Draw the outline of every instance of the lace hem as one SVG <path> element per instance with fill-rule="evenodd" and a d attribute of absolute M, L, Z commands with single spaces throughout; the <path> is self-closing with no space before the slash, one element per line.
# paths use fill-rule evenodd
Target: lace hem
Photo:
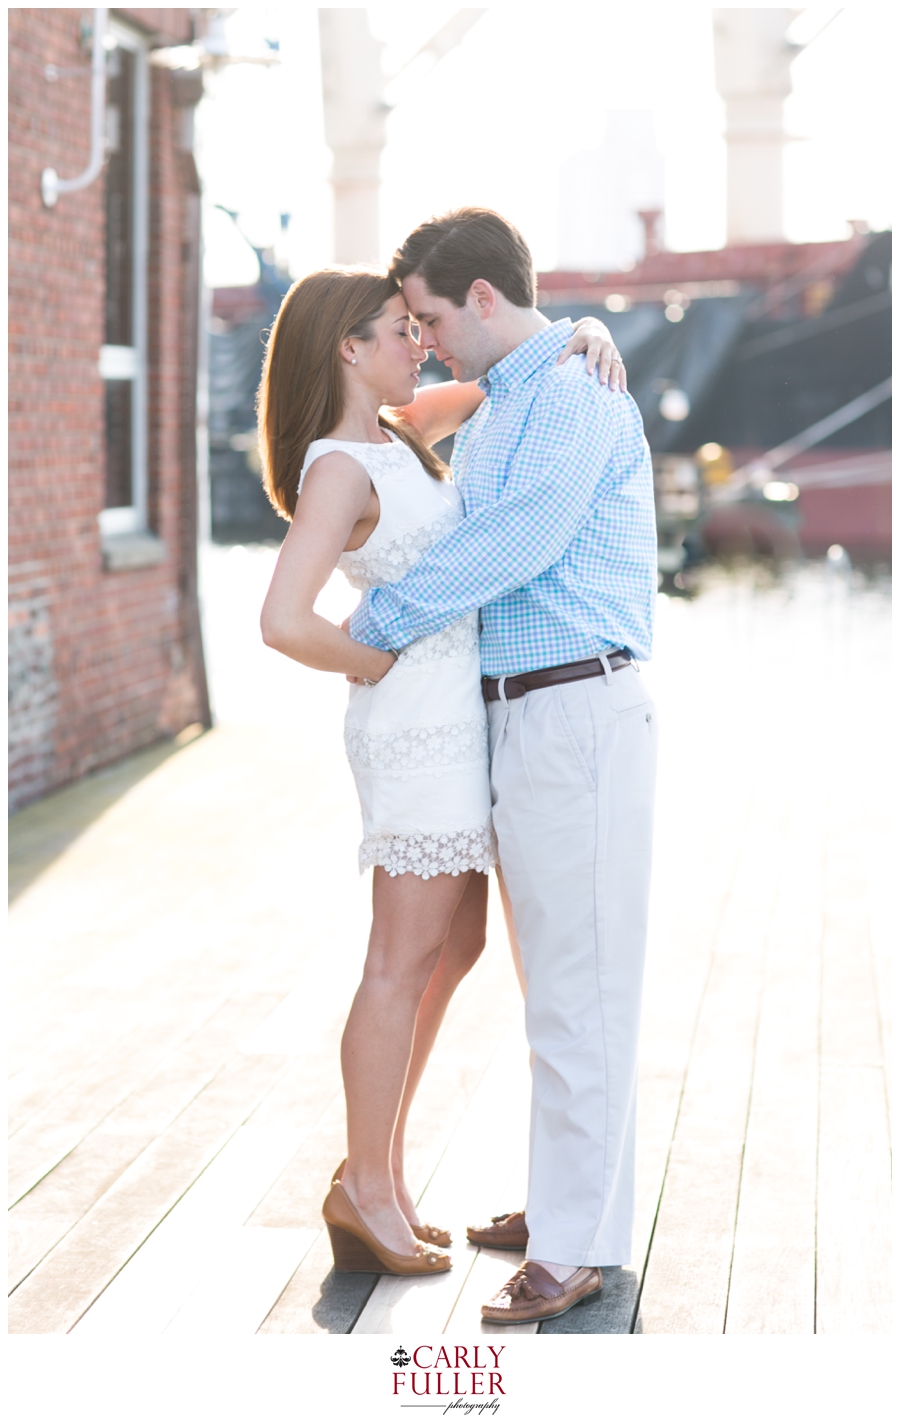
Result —
<path fill-rule="evenodd" d="M 440 874 L 455 876 L 471 870 L 487 873 L 497 863 L 496 842 L 492 826 L 489 822 L 478 828 L 440 833 L 398 834 L 377 833 L 366 836 L 359 850 L 360 873 L 370 866 L 381 866 L 393 877 L 411 872 L 425 880 Z"/>
<path fill-rule="evenodd" d="M 399 581 L 414 565 L 422 554 L 460 522 L 462 515 L 458 508 L 448 506 L 437 518 L 415 529 L 410 530 L 381 544 L 377 543 L 377 528 L 371 539 L 359 549 L 344 554 L 338 559 L 337 566 L 353 587 L 362 590 Z"/>
<path fill-rule="evenodd" d="M 462 723 L 438 726 L 406 727 L 379 735 L 373 735 L 355 726 L 345 726 L 345 744 L 350 765 L 355 773 L 399 776 L 404 780 L 412 774 L 425 773 L 439 776 L 456 770 L 463 766 L 487 763 L 488 749 L 486 716 L 481 715 L 476 719 Z"/>

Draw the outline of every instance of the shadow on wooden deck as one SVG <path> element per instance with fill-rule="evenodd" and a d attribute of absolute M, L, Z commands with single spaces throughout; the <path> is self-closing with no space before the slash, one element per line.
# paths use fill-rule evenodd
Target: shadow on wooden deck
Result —
<path fill-rule="evenodd" d="M 167 739 L 91 773 L 13 814 L 9 820 L 8 871 L 8 902 L 12 902 L 103 814 L 174 754 L 202 734 L 201 726 L 191 726 L 172 739 Z"/>
<path fill-rule="evenodd" d="M 610 1267 L 603 1270 L 603 1287 L 598 1297 L 584 1300 L 559 1318 L 541 1323 L 539 1334 L 630 1334 L 641 1329 L 634 1327 L 639 1289 L 638 1275 L 631 1269 L 620 1267 Z"/>

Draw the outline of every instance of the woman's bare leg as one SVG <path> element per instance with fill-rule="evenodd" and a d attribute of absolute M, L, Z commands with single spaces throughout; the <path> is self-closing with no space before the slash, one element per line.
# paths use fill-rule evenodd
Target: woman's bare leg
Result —
<path fill-rule="evenodd" d="M 393 1139 L 392 1165 L 396 1197 L 401 1210 L 411 1224 L 420 1223 L 415 1205 L 406 1188 L 403 1169 L 405 1128 L 410 1107 L 448 1005 L 456 989 L 481 955 L 485 942 L 486 932 L 488 875 L 473 872 L 454 915 L 445 944 L 421 1002 L 416 1020 L 413 1047 Z"/>
<path fill-rule="evenodd" d="M 516 932 L 510 898 L 498 864 L 496 871 L 506 926 L 512 954 L 514 966 L 521 991 L 524 997 L 526 993 L 527 984 L 522 960 L 521 951 Z"/>
<path fill-rule="evenodd" d="M 454 915 L 468 885 L 469 875 L 439 875 L 427 880 L 411 874 L 392 877 L 376 866 L 373 881 L 373 922 L 363 977 L 352 1006 L 342 1040 L 341 1056 L 347 1105 L 348 1156 L 342 1180 L 346 1190 L 376 1237 L 387 1247 L 401 1253 L 414 1254 L 418 1243 L 397 1203 L 391 1169 L 392 1140 L 409 1067 L 417 1014 L 451 928 Z"/>

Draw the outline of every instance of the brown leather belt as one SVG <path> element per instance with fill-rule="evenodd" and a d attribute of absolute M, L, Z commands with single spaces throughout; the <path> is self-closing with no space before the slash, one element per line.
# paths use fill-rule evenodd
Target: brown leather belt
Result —
<path fill-rule="evenodd" d="M 488 702 L 500 700 L 500 682 L 504 682 L 504 693 L 508 700 L 520 698 L 530 691 L 589 678 L 605 675 L 605 669 L 599 657 L 529 672 L 506 676 L 505 678 L 482 677 L 483 698 Z M 620 649 L 605 653 L 611 671 L 616 671 L 632 664 L 632 658 L 628 652 Z"/>

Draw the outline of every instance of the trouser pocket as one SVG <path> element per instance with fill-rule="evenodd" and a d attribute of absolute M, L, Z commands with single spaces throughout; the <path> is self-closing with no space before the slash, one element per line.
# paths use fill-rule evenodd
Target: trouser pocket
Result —
<path fill-rule="evenodd" d="M 597 789 L 596 766 L 596 747 L 594 723 L 584 684 L 579 682 L 552 688 L 553 707 L 559 732 L 571 758 L 573 773 L 581 779 L 588 790 L 593 792 Z"/>

